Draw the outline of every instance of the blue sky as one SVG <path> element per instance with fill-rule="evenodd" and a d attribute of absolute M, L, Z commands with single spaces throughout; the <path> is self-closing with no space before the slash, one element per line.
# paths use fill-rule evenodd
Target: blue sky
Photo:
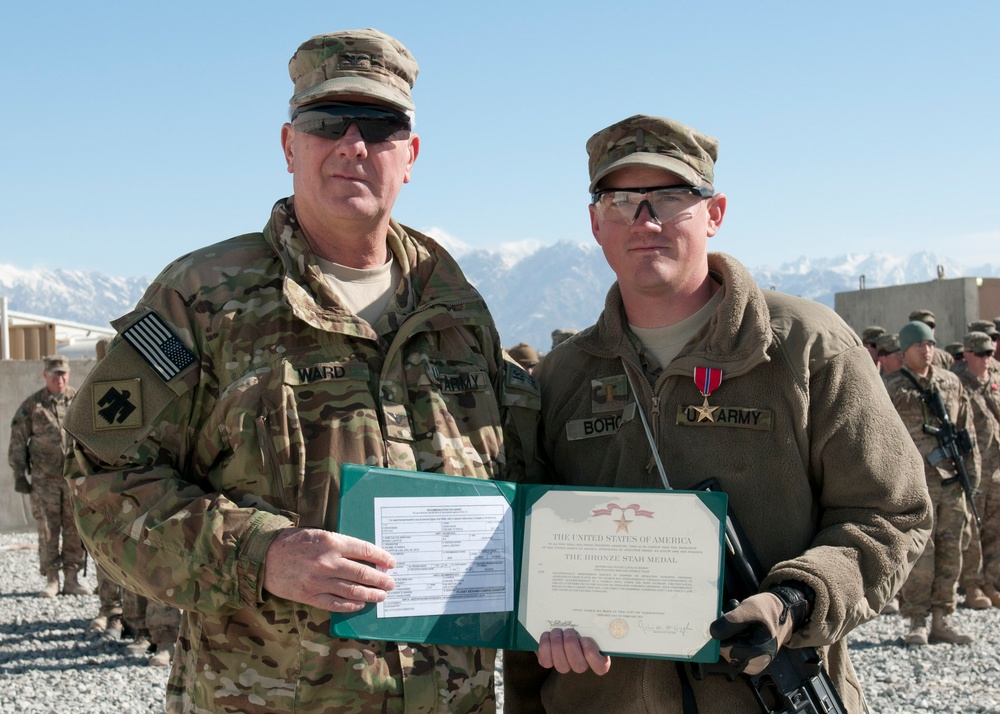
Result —
<path fill-rule="evenodd" d="M 1000 138 L 1000 2 L 651 2 L 634 4 L 580 1 L 554 3 L 310 2 L 36 2 L 5 3 L 0 13 L 6 41 L 0 46 L 0 190 L 5 206 L 1 264 L 152 276 L 171 259 L 201 245 L 262 228 L 273 202 L 291 191 L 278 140 L 291 90 L 286 63 L 298 44 L 315 33 L 372 26 L 406 43 L 421 65 L 414 93 L 422 145 L 413 176 L 396 205 L 395 218 L 419 230 L 436 229 L 478 248 L 525 240 L 590 242 L 585 142 L 594 131 L 635 113 L 657 114 L 683 121 L 721 140 L 715 187 L 730 197 L 725 225 L 709 246 L 733 254 L 752 267 L 849 252 L 933 250 L 970 262 L 1000 262 Z"/>

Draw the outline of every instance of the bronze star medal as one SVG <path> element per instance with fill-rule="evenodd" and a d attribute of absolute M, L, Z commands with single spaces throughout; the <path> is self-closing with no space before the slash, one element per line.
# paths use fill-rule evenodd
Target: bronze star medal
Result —
<path fill-rule="evenodd" d="M 703 397 L 703 405 L 700 407 L 691 405 L 698 415 L 697 422 L 707 421 L 714 422 L 714 414 L 720 408 L 709 406 L 708 396 L 722 383 L 722 369 L 700 366 L 694 368 L 693 378 L 697 388 Z"/>

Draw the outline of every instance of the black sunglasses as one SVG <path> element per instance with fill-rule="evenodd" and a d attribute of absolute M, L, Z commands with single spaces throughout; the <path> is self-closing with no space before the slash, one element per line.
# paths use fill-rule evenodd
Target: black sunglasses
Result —
<path fill-rule="evenodd" d="M 291 121 L 296 130 L 331 140 L 341 139 L 352 124 L 356 125 L 365 143 L 378 143 L 405 139 L 410 136 L 411 126 L 409 117 L 403 113 L 379 106 L 348 104 L 322 104 L 320 105 L 309 105 L 296 109 L 292 116 Z"/>

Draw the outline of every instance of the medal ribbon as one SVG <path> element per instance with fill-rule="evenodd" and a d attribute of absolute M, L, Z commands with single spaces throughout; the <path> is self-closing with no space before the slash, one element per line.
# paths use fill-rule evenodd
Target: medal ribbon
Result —
<path fill-rule="evenodd" d="M 723 378 L 723 374 L 722 369 L 702 366 L 696 366 L 693 371 L 693 378 L 696 386 L 704 398 L 703 406 L 708 408 L 708 398 L 711 393 L 721 385 Z"/>

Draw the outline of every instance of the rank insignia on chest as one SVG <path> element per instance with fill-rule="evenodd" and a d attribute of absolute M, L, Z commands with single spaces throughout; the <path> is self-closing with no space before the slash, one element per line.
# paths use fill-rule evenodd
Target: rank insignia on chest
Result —
<path fill-rule="evenodd" d="M 628 385 L 626 376 L 622 374 L 591 380 L 591 405 L 592 413 L 597 414 L 618 411 L 622 410 L 625 406 L 628 394 Z"/>

